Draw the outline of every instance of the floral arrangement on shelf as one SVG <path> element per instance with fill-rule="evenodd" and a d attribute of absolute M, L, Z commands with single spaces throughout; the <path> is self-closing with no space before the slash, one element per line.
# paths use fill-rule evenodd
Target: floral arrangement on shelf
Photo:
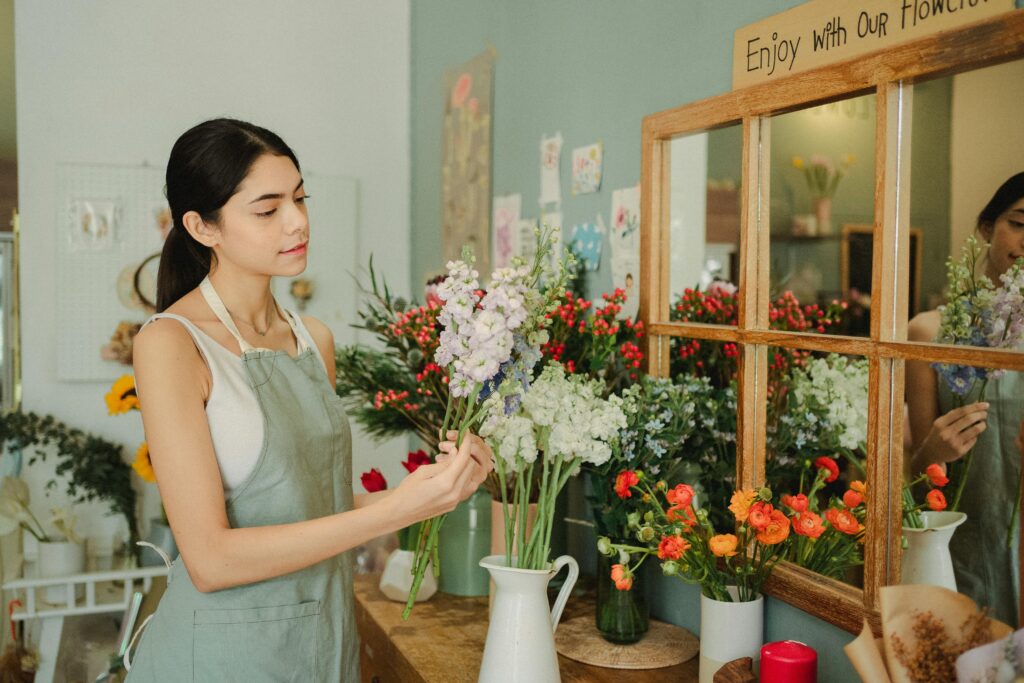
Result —
<path fill-rule="evenodd" d="M 512 392 L 494 394 L 485 401 L 486 418 L 480 432 L 495 452 L 495 467 L 503 495 L 502 502 L 507 566 L 528 569 L 542 569 L 548 566 L 556 497 L 572 476 L 578 473 L 583 465 L 599 468 L 610 460 L 619 431 L 626 427 L 626 418 L 621 408 L 622 399 L 615 395 L 603 399 L 603 383 L 578 375 L 568 375 L 559 363 L 549 363 L 528 388 L 520 383 Z M 539 472 L 538 508 L 532 531 L 528 535 L 525 520 L 533 486 Z M 510 474 L 516 481 L 511 500 L 504 493 Z M 518 550 L 513 559 L 512 547 Z"/>
<path fill-rule="evenodd" d="M 806 161 L 801 156 L 794 156 L 792 160 L 793 167 L 803 173 L 810 193 L 814 198 L 829 198 L 833 197 L 840 181 L 850 167 L 855 163 L 856 159 L 853 154 L 844 154 L 837 165 L 832 159 L 824 155 L 814 154 Z"/>
<path fill-rule="evenodd" d="M 931 464 L 920 475 L 903 485 L 901 493 L 902 499 L 902 523 L 905 528 L 919 529 L 926 528 L 920 513 L 926 508 L 936 512 L 945 510 L 948 504 L 942 489 L 949 483 L 949 479 L 939 464 Z M 924 503 L 917 503 L 913 492 L 917 486 L 926 486 L 927 490 Z"/>
<path fill-rule="evenodd" d="M 4 536 L 20 528 L 28 532 L 39 542 L 58 542 L 62 540 L 79 544 L 83 542 L 75 531 L 76 518 L 70 509 L 58 507 L 51 509 L 50 526 L 56 531 L 56 535 L 48 534 L 43 525 L 32 511 L 30 505 L 30 493 L 27 483 L 19 477 L 7 476 L 0 485 L 0 536 Z"/>
<path fill-rule="evenodd" d="M 621 390 L 636 380 L 644 357 L 640 344 L 644 334 L 643 321 L 617 320 L 626 299 L 625 290 L 617 289 L 611 294 L 602 294 L 603 306 L 595 308 L 591 302 L 568 289 L 558 301 L 557 308 L 547 315 L 550 321 L 548 328 L 549 340 L 541 347 L 544 359 L 561 363 L 569 373 L 582 373 L 592 378 L 601 379 L 605 384 L 605 395 Z"/>
<path fill-rule="evenodd" d="M 735 533 L 718 533 L 710 522 L 706 508 L 694 507 L 693 488 L 683 483 L 670 488 L 663 480 L 651 483 L 641 472 L 621 472 L 623 484 L 619 495 L 626 497 L 638 494 L 647 510 L 630 517 L 630 524 L 636 543 L 615 543 L 605 536 L 598 539 L 598 551 L 610 557 L 618 555 L 620 562 L 612 567 L 611 577 L 621 591 L 632 588 L 632 578 L 648 557 L 657 557 L 663 573 L 700 586 L 704 596 L 724 602 L 749 602 L 761 596 L 763 585 L 779 560 L 785 556 L 791 533 L 791 519 L 772 505 L 772 495 L 769 489 L 734 491 L 729 509 L 734 515 Z"/>
<path fill-rule="evenodd" d="M 948 303 L 939 307 L 940 327 L 935 341 L 939 343 L 1009 349 L 1019 347 L 1024 340 L 1024 259 L 1019 259 L 1001 276 L 998 288 L 987 276 L 976 274 L 982 247 L 972 234 L 966 241 L 959 260 L 949 259 L 947 263 Z M 1006 371 L 962 365 L 935 363 L 934 367 L 955 397 L 955 408 L 976 401 L 984 401 L 988 382 L 998 380 Z M 949 465 L 950 479 L 956 482 L 951 505 L 951 510 L 957 510 L 968 478 L 974 451 L 973 447 L 963 458 Z M 1014 516 L 1020 508 L 1019 494 Z"/>
<path fill-rule="evenodd" d="M 516 257 L 510 267 L 495 270 L 487 291 L 481 291 L 471 252 L 464 250 L 463 260 L 448 262 L 448 277 L 437 287 L 437 296 L 444 302 L 436 319 L 441 328 L 432 361 L 447 378 L 448 398 L 441 422 L 434 425 L 431 433 L 447 433 L 450 429 L 458 431 L 457 443 L 486 416 L 486 401 L 499 401 L 510 416 L 515 413 L 532 378 L 534 366 L 542 359 L 541 347 L 549 341 L 547 327 L 559 296 L 566 288 L 569 270 L 574 262 L 571 253 L 556 261 L 556 271 L 552 272 L 550 256 L 554 242 L 551 232 L 542 233 L 537 230 L 538 243 L 531 264 Z M 403 616 L 408 618 L 430 557 L 435 553 L 438 532 L 446 517 L 442 516 L 422 522 L 413 570 L 414 580 Z M 497 473 L 499 491 L 505 501 L 508 482 Z M 525 483 L 516 478 L 517 488 L 529 488 Z"/>

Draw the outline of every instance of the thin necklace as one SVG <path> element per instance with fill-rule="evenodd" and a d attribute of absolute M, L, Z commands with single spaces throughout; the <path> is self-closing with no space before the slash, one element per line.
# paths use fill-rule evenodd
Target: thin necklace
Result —
<path fill-rule="evenodd" d="M 239 318 L 230 312 L 225 305 L 225 309 L 232 319 L 239 321 L 253 329 L 255 333 L 262 337 L 265 337 L 272 327 L 274 322 L 272 319 L 268 324 L 267 329 L 261 332 L 255 325 Z M 282 319 L 276 306 L 276 302 L 272 297 L 271 302 L 274 308 L 274 318 Z"/>

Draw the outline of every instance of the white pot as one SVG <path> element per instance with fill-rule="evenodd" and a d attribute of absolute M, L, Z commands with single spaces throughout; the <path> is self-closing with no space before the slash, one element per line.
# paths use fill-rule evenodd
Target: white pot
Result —
<path fill-rule="evenodd" d="M 61 542 L 39 542 L 38 547 L 38 558 L 37 563 L 39 578 L 50 578 L 71 576 L 83 573 L 85 569 L 85 548 L 84 544 L 63 541 Z M 47 602 L 54 604 L 66 605 L 68 601 L 68 593 L 66 584 L 47 587 L 44 591 L 43 599 Z M 76 597 L 81 597 L 83 589 L 79 587 Z"/>
<path fill-rule="evenodd" d="M 392 600 L 404 603 L 407 602 L 413 581 L 412 569 L 415 555 L 414 551 L 396 549 L 387 558 L 382 574 L 379 586 L 384 595 Z M 432 564 L 428 563 L 427 567 L 417 594 L 415 602 L 421 602 L 429 599 L 437 591 L 437 583 L 433 570 Z"/>
<path fill-rule="evenodd" d="M 759 665 L 760 651 L 763 644 L 763 623 L 764 603 L 763 596 L 749 602 L 724 602 L 709 598 L 701 593 L 699 683 L 712 683 L 715 673 L 728 662 L 743 657 L 752 658 L 755 673 Z M 735 598 L 737 594 L 735 587 L 729 586 L 728 591 Z"/>
<path fill-rule="evenodd" d="M 478 683 L 560 683 L 560 676 L 554 634 L 564 607 L 578 576 L 578 565 L 572 557 L 565 555 L 554 560 L 547 571 L 510 568 L 505 565 L 505 554 L 484 557 L 479 564 L 489 571 L 496 587 Z M 547 585 L 563 566 L 568 566 L 568 575 L 552 608 L 548 606 Z"/>
<path fill-rule="evenodd" d="M 926 511 L 920 513 L 924 523 L 924 529 L 903 527 L 902 531 L 907 544 L 902 556 L 901 584 L 923 584 L 941 586 L 956 592 L 957 588 L 949 546 L 950 541 L 955 529 L 967 519 L 966 513 L 953 511 Z"/>

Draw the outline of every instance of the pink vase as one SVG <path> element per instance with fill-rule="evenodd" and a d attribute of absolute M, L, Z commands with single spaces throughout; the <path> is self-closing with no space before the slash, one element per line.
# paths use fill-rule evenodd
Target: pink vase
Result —
<path fill-rule="evenodd" d="M 832 199 L 829 197 L 818 197 L 813 200 L 813 204 L 814 214 L 816 218 L 816 229 L 818 235 L 828 235 L 832 233 L 831 216 Z"/>

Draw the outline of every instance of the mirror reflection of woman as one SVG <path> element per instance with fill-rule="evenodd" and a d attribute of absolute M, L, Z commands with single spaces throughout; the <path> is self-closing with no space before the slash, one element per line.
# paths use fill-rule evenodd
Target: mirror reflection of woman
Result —
<path fill-rule="evenodd" d="M 144 426 L 163 502 L 181 555 L 171 568 L 166 592 L 142 638 L 127 681 L 359 681 L 359 670 L 350 549 L 371 539 L 450 510 L 475 491 L 490 470 L 492 453 L 479 437 L 468 435 L 461 448 L 442 441 L 438 463 L 421 466 L 394 490 L 354 496 L 352 489 L 351 436 L 345 413 L 335 392 L 334 341 L 323 322 L 280 308 L 270 290 L 272 276 L 296 277 L 305 270 L 311 244 L 304 185 L 296 155 L 277 135 L 256 125 L 219 118 L 197 125 L 178 138 L 168 161 L 166 191 L 173 218 L 159 266 L 156 314 L 135 339 L 134 364 Z"/>
<path fill-rule="evenodd" d="M 907 362 L 907 398 L 912 441 L 911 470 L 918 473 L 934 462 L 943 466 L 958 460 L 974 448 L 970 479 L 964 491 L 959 508 L 968 518 L 956 531 L 950 544 L 958 590 L 991 609 L 991 616 L 1016 627 L 1020 600 L 1019 527 L 1012 529 L 1012 547 L 1006 545 L 1007 531 L 1021 482 L 1021 453 L 1018 447 L 1024 413 L 1024 373 L 1010 372 L 988 385 L 984 399 L 954 409 L 954 395 L 927 362 Z M 1024 257 L 1024 172 L 1009 177 L 979 214 L 976 230 L 989 246 L 982 264 L 986 276 L 998 285 L 999 277 L 1019 258 Z M 910 320 L 908 335 L 909 341 L 934 342 L 941 324 L 939 311 L 927 311 Z"/>

